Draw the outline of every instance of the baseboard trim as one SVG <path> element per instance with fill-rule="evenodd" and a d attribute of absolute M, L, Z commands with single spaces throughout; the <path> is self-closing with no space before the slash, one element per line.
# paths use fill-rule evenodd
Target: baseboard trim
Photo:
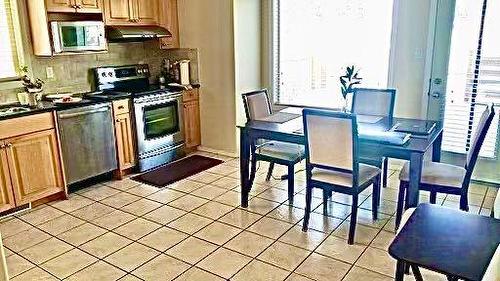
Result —
<path fill-rule="evenodd" d="M 214 149 L 207 147 L 202 146 L 198 146 L 197 150 L 199 151 L 211 153 L 218 154 L 224 156 L 231 157 L 235 158 L 239 156 L 239 155 L 240 154 L 231 152 L 220 150 Z"/>

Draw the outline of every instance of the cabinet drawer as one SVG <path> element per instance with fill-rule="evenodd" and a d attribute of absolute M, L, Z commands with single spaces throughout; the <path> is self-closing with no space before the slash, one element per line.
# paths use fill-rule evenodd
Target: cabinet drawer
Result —
<path fill-rule="evenodd" d="M 43 113 L 21 117 L 0 121 L 0 139 L 3 139 L 11 137 L 18 136 L 31 133 L 50 129 L 54 128 L 54 121 L 52 112 Z"/>
<path fill-rule="evenodd" d="M 189 90 L 185 90 L 183 93 L 183 101 L 186 102 L 194 100 L 198 100 L 199 98 L 198 89 L 191 89 Z"/>
<path fill-rule="evenodd" d="M 129 112 L 129 101 L 128 99 L 125 99 L 121 100 L 113 101 L 113 109 L 114 115 L 115 117 L 120 114 L 127 113 Z"/>

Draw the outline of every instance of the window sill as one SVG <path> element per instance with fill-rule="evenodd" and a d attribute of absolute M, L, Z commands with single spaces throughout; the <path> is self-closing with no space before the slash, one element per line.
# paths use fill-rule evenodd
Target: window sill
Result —
<path fill-rule="evenodd" d="M 19 78 L 9 78 L 7 79 L 0 79 L 0 90 L 9 90 L 23 87 L 22 83 Z"/>

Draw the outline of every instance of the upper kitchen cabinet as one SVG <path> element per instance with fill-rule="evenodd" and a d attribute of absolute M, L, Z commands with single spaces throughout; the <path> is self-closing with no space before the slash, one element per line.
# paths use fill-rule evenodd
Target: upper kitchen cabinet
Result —
<path fill-rule="evenodd" d="M 160 15 L 159 22 L 161 26 L 167 29 L 172 35 L 171 37 L 161 38 L 160 41 L 160 48 L 162 49 L 179 48 L 179 36 L 178 19 L 178 15 L 177 0 L 161 0 Z"/>
<path fill-rule="evenodd" d="M 102 13 L 102 7 L 101 0 L 46 0 L 46 4 L 47 12 L 74 13 Z"/>
<path fill-rule="evenodd" d="M 105 23 L 108 25 L 157 25 L 158 23 L 159 0 L 104 0 L 104 7 Z"/>

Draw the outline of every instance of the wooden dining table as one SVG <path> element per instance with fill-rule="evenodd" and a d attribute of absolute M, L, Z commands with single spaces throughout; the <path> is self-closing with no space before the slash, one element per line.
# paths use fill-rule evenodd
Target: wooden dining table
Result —
<path fill-rule="evenodd" d="M 438 121 L 422 120 L 399 118 L 383 118 L 374 123 L 362 123 L 358 122 L 358 132 L 362 134 L 369 131 L 389 131 L 397 124 L 402 122 L 409 121 L 424 125 L 429 122 L 435 122 L 436 124 L 433 130 L 427 135 L 412 136 L 408 142 L 403 145 L 397 145 L 381 141 L 377 141 L 360 138 L 358 141 L 359 157 L 387 157 L 406 160 L 410 161 L 410 179 L 407 194 L 408 207 L 417 207 L 419 200 L 419 187 L 424 159 L 424 155 L 432 149 L 432 161 L 439 162 L 441 155 L 441 146 L 443 134 L 443 128 L 442 123 Z M 262 121 L 248 121 L 245 125 L 238 126 L 240 134 L 240 165 L 241 187 L 241 207 L 248 207 L 249 194 L 252 188 L 254 175 L 251 175 L 251 155 L 255 153 L 255 146 L 250 145 L 258 139 L 272 140 L 300 144 L 305 144 L 305 137 L 303 133 L 303 121 L 301 116 L 297 114 L 297 118 L 281 123 Z"/>

